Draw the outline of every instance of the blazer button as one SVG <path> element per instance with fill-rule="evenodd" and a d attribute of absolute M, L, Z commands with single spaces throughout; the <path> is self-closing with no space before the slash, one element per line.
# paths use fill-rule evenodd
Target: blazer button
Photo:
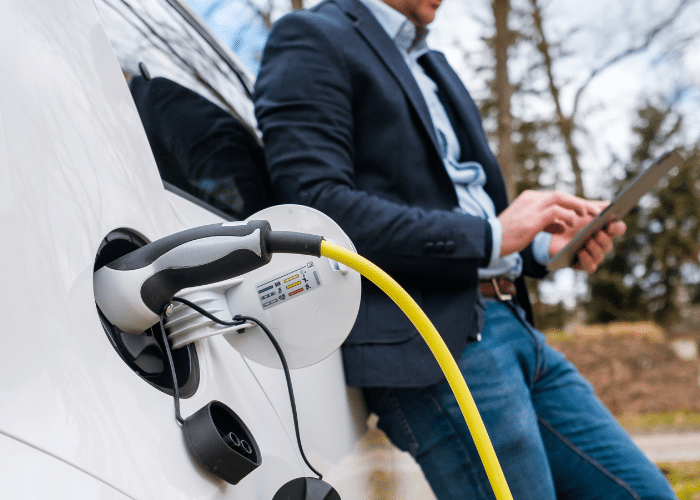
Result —
<path fill-rule="evenodd" d="M 453 253 L 456 249 L 456 244 L 454 241 L 450 240 L 448 240 L 445 244 L 445 251 L 448 253 Z"/>
<path fill-rule="evenodd" d="M 445 243 L 442 241 L 437 241 L 435 244 L 435 252 L 438 253 L 443 253 L 445 250 Z"/>
<path fill-rule="evenodd" d="M 424 244 L 423 249 L 424 253 L 432 253 L 434 250 L 435 246 L 433 242 L 432 242 L 429 241 Z"/>

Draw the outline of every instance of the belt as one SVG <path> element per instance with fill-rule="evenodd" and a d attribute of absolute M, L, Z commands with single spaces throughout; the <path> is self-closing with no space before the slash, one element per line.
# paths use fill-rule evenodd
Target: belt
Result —
<path fill-rule="evenodd" d="M 490 280 L 480 281 L 478 284 L 479 289 L 484 298 L 499 299 L 497 300 L 506 301 L 511 300 L 516 294 L 516 287 L 514 282 L 505 278 L 494 278 Z"/>

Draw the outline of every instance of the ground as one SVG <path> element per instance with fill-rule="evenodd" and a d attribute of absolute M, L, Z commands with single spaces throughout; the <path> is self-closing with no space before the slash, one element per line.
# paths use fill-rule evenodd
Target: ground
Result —
<path fill-rule="evenodd" d="M 593 385 L 598 396 L 630 433 L 637 434 L 676 432 L 700 432 L 700 363 L 697 358 L 683 359 L 672 346 L 679 343 L 695 347 L 700 332 L 685 332 L 682 338 L 673 338 L 657 326 L 647 323 L 626 324 L 619 323 L 605 326 L 583 327 L 569 335 L 550 331 L 548 342 L 567 356 Z M 671 483 L 680 500 L 700 500 L 700 462 L 667 462 L 658 464 Z"/>
<path fill-rule="evenodd" d="M 653 414 L 700 414 L 700 364 L 697 359 L 682 359 L 671 346 L 671 341 L 660 328 L 648 323 L 621 324 L 584 328 L 567 335 L 555 332 L 548 335 L 548 342 L 570 359 L 593 385 L 597 394 L 608 408 L 620 419 L 627 419 L 634 415 Z"/>

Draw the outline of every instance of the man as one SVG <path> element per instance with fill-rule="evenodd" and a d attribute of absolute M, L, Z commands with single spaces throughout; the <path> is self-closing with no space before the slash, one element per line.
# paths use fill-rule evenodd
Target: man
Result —
<path fill-rule="evenodd" d="M 675 498 L 663 476 L 640 452 L 591 391 L 591 387 L 561 355 L 545 345 L 542 334 L 533 329 L 523 276 L 544 277 L 546 261 L 601 209 L 601 205 L 558 192 L 525 192 L 508 206 L 502 175 L 487 143 L 476 106 L 443 55 L 425 48 L 426 27 L 433 19 L 441 0 L 328 0 L 310 11 L 292 13 L 277 22 L 269 36 L 256 86 L 256 114 L 263 134 L 273 189 L 281 202 L 307 204 L 327 213 L 349 234 L 359 252 L 396 278 L 430 317 L 456 359 L 477 403 L 515 499 Z M 391 300 L 365 280 L 358 319 L 343 348 L 347 384 L 364 388 L 368 408 L 379 416 L 379 425 L 396 445 L 415 457 L 440 500 L 494 497 L 457 403 L 424 341 Z M 624 234 L 624 225 L 618 222 L 594 237 L 578 255 L 579 267 L 592 273 L 612 246 L 612 238 Z"/>

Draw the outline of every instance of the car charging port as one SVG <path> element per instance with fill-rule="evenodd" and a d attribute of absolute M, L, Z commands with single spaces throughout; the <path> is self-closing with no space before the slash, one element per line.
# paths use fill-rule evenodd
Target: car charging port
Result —
<path fill-rule="evenodd" d="M 158 324 L 139 334 L 125 333 L 111 323 L 97 307 L 98 313 L 105 332 L 110 342 L 123 361 L 137 374 L 150 385 L 169 395 L 173 395 L 173 384 L 171 375 L 166 361 L 164 347 L 156 331 Z M 103 240 L 98 248 L 93 272 L 115 260 L 147 244 L 146 240 L 136 233 L 127 229 L 119 229 L 109 233 Z M 193 344 L 172 350 L 173 360 L 177 376 L 180 398 L 187 398 L 195 394 L 199 381 L 199 370 L 196 350 Z"/>

